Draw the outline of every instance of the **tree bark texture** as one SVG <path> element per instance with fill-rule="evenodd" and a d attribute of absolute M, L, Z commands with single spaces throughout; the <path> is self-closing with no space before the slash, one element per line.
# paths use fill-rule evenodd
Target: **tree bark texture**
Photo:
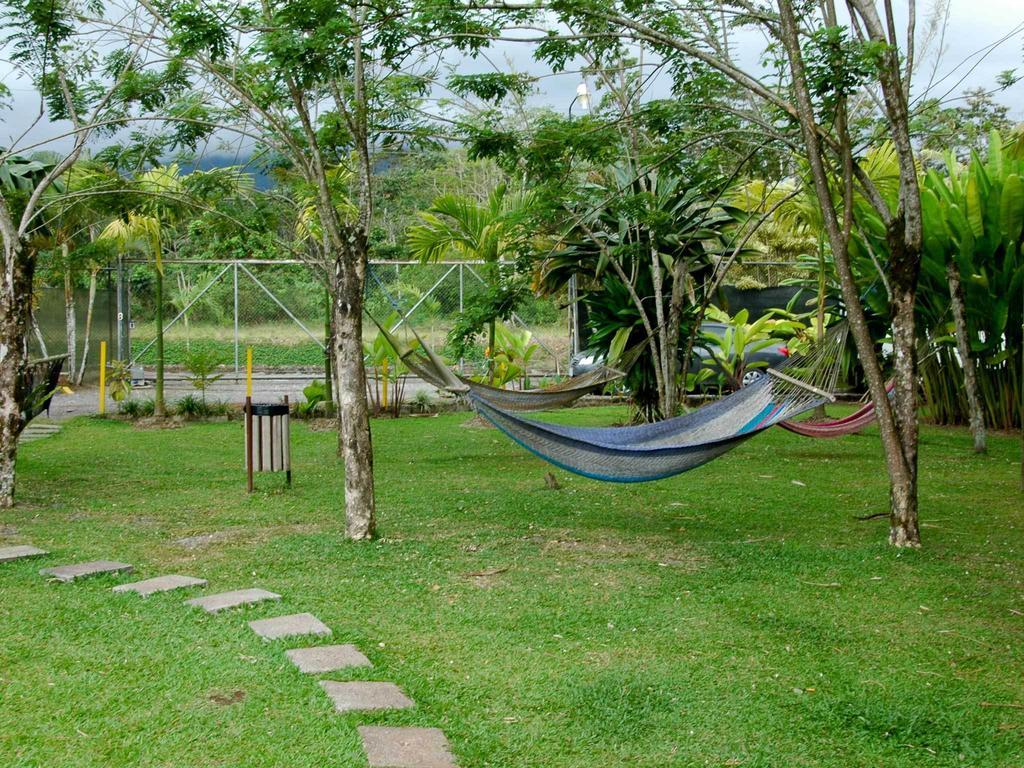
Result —
<path fill-rule="evenodd" d="M 154 396 L 154 415 L 161 418 L 167 415 L 164 396 L 164 329 L 163 306 L 164 301 L 163 284 L 164 277 L 162 267 L 156 267 L 155 272 L 155 316 L 156 332 L 155 343 L 156 365 L 156 376 Z"/>
<path fill-rule="evenodd" d="M 4 268 L 3 283 L 0 287 L 0 508 L 8 508 L 14 505 L 15 491 L 15 468 L 19 435 L 24 426 L 21 409 L 21 399 L 26 395 L 20 390 L 27 361 L 27 333 L 31 308 L 32 284 L 34 259 L 26 250 L 23 243 L 4 241 Z"/>
<path fill-rule="evenodd" d="M 375 509 L 372 444 L 366 389 L 367 385 L 362 343 L 363 288 L 365 268 L 365 253 L 362 264 L 350 264 L 338 259 L 335 266 L 336 289 L 334 293 L 334 361 L 336 374 L 339 430 L 338 446 L 345 470 L 346 536 L 351 539 L 364 540 L 372 538 L 375 532 Z"/>
<path fill-rule="evenodd" d="M 799 39 L 799 25 L 790 0 L 779 0 L 781 39 L 789 61 L 799 121 L 816 195 L 822 213 L 847 311 L 850 328 L 875 406 L 890 480 L 890 542 L 896 546 L 918 546 L 917 469 L 916 358 L 914 316 L 915 291 L 920 261 L 920 205 L 906 202 L 917 191 L 915 174 L 913 181 L 904 179 L 904 158 L 900 158 L 900 209 L 894 214 L 885 207 L 877 212 L 886 218 L 892 288 L 890 311 L 895 362 L 895 402 L 890 404 L 873 339 L 870 334 L 849 255 L 853 163 L 849 137 L 841 131 L 839 151 L 844 180 L 844 216 L 841 222 L 836 211 L 823 144 L 818 131 Z M 896 123 L 907 116 L 890 92 L 893 84 L 887 81 L 882 84 L 886 94 L 887 116 Z M 903 129 L 893 127 L 894 141 L 898 154 L 910 148 Z M 911 152 L 910 169 L 916 174 Z"/>
<path fill-rule="evenodd" d="M 985 453 L 987 449 L 985 424 L 975 366 L 971 351 L 969 332 L 966 317 L 965 302 L 959 267 L 954 259 L 948 259 L 946 266 L 946 272 L 954 321 L 958 352 L 960 357 L 964 378 L 964 385 L 968 408 L 969 421 L 974 443 L 974 452 Z"/>
<path fill-rule="evenodd" d="M 68 356 L 67 363 L 68 378 L 73 381 L 77 367 L 77 324 L 73 277 L 70 265 L 69 246 L 65 241 L 61 246 L 64 268 L 63 280 L 64 286 L 65 316 L 66 347 Z"/>

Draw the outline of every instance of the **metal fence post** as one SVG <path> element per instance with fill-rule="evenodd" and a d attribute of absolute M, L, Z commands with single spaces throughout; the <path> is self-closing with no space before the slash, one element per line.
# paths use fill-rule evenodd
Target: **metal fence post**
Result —
<path fill-rule="evenodd" d="M 569 321 L 569 354 L 568 367 L 569 375 L 572 375 L 574 357 L 580 352 L 578 292 L 576 275 L 572 274 L 568 283 Z"/>
<path fill-rule="evenodd" d="M 238 383 L 239 373 L 239 306 L 238 283 L 238 264 L 236 260 L 233 265 L 233 316 L 234 328 L 233 332 L 234 344 L 234 358 L 235 382 Z"/>
<path fill-rule="evenodd" d="M 459 310 L 461 316 L 464 311 L 464 265 L 460 263 L 459 266 Z M 459 363 L 460 373 L 464 375 L 465 371 L 464 358 L 460 357 Z"/>
<path fill-rule="evenodd" d="M 122 299 L 123 279 L 123 257 L 119 254 L 117 259 L 116 276 L 116 352 L 118 359 L 124 360 L 123 341 L 123 303 Z"/>

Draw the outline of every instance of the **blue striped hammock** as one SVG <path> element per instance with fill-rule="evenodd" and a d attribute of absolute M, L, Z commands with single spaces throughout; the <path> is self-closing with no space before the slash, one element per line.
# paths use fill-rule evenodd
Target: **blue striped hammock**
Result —
<path fill-rule="evenodd" d="M 778 423 L 793 418 L 835 397 L 831 395 L 838 372 L 839 354 L 845 341 L 844 327 L 833 332 L 809 356 L 789 358 L 783 365 L 736 392 L 684 415 L 657 423 L 622 427 L 580 427 L 555 424 L 524 417 L 499 408 L 478 393 L 470 391 L 467 396 L 476 411 L 520 445 L 541 458 L 561 468 L 589 478 L 614 482 L 639 482 L 663 479 L 701 466 Z"/>

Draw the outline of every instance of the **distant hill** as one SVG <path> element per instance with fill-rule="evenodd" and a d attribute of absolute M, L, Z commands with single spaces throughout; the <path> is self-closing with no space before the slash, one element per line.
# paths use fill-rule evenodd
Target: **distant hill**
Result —
<path fill-rule="evenodd" d="M 254 177 L 255 187 L 261 190 L 272 188 L 276 183 L 274 179 L 269 176 L 265 167 L 258 163 L 253 161 L 251 155 L 246 157 L 226 153 L 205 155 L 201 157 L 195 162 L 179 162 L 182 173 L 188 173 L 194 170 L 206 171 L 212 169 L 233 166 L 240 166 Z"/>

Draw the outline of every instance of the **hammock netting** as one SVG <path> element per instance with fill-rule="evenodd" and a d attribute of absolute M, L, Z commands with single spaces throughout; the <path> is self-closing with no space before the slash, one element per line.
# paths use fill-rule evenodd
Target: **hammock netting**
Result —
<path fill-rule="evenodd" d="M 64 354 L 29 361 L 22 375 L 17 381 L 16 396 L 22 415 L 22 426 L 26 425 L 37 416 L 49 409 L 52 398 L 58 387 L 61 372 L 68 355 Z"/>
<path fill-rule="evenodd" d="M 830 399 L 836 380 L 846 330 L 844 326 L 832 332 L 806 355 L 790 357 L 782 366 L 737 392 L 682 416 L 656 423 L 624 427 L 574 427 L 529 419 L 499 408 L 472 389 L 466 394 L 476 411 L 523 447 L 556 466 L 587 477 L 611 482 L 640 482 L 666 478 L 697 467 L 722 455 L 739 444 L 774 425 L 803 413 Z"/>
<path fill-rule="evenodd" d="M 876 410 L 873 402 L 868 402 L 853 413 L 842 419 L 814 422 L 782 421 L 779 426 L 789 431 L 806 437 L 819 438 L 832 438 L 856 434 L 872 424 L 877 418 Z M 891 399 L 895 384 L 889 382 L 886 388 L 887 394 Z"/>
<path fill-rule="evenodd" d="M 603 365 L 585 373 L 543 388 L 516 390 L 498 388 L 455 374 L 442 359 L 420 340 L 420 348 L 414 349 L 405 347 L 392 333 L 377 323 L 380 331 L 399 354 L 404 364 L 421 379 L 440 389 L 477 397 L 505 411 L 527 412 L 557 409 L 570 405 L 584 395 L 598 391 L 608 384 L 625 377 L 624 371 L 614 367 Z M 645 345 L 641 344 L 625 353 L 619 363 L 623 369 L 628 369 L 636 360 Z"/>

